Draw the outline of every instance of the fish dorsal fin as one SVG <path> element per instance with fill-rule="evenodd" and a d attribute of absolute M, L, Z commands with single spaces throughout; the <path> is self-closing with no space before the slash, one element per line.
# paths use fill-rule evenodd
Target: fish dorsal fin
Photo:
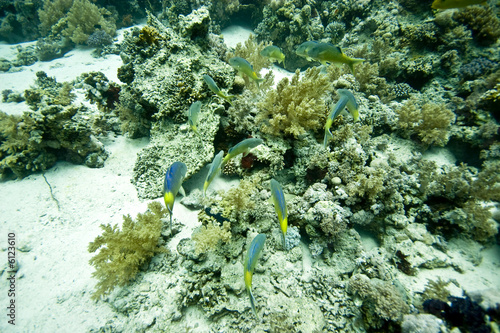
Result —
<path fill-rule="evenodd" d="M 184 198 L 186 196 L 185 191 L 182 186 L 181 186 L 179 190 L 179 192 Z"/>

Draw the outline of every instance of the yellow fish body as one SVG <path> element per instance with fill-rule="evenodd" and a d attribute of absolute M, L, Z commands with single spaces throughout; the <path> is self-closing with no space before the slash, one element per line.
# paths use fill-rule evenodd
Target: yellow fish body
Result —
<path fill-rule="evenodd" d="M 345 55 L 342 51 L 340 47 L 327 43 L 318 43 L 306 51 L 307 57 L 320 62 L 324 65 L 327 63 L 342 63 L 348 65 L 353 75 L 354 75 L 354 65 L 360 63 L 365 59 L 351 58 Z"/>
<path fill-rule="evenodd" d="M 244 280 L 246 289 L 249 296 L 251 305 L 252 311 L 256 317 L 258 317 L 257 312 L 255 306 L 255 299 L 252 293 L 252 279 L 254 270 L 261 251 L 263 249 L 266 238 L 266 234 L 258 234 L 252 241 L 249 249 L 248 249 L 244 265 Z"/>
<path fill-rule="evenodd" d="M 235 69 L 239 72 L 244 74 L 247 76 L 256 83 L 257 86 L 260 90 L 259 83 L 264 81 L 264 79 L 258 77 L 257 73 L 254 71 L 253 67 L 247 60 L 240 57 L 234 57 L 229 59 L 229 64 Z"/>
<path fill-rule="evenodd" d="M 434 1 L 431 6 L 434 9 L 443 9 L 462 8 L 471 5 L 476 5 L 478 4 L 485 5 L 487 4 L 486 0 L 434 0 Z"/>
<path fill-rule="evenodd" d="M 282 232 L 282 237 L 283 249 L 286 250 L 286 242 L 285 242 L 287 230 L 288 221 L 288 217 L 286 203 L 282 187 L 275 179 L 271 179 L 270 185 L 271 187 L 271 191 L 272 197 Z"/>
<path fill-rule="evenodd" d="M 266 47 L 260 52 L 260 55 L 268 58 L 272 61 L 277 61 L 278 63 L 282 63 L 284 67 L 284 64 L 285 56 L 279 47 L 272 45 L 270 45 Z"/>

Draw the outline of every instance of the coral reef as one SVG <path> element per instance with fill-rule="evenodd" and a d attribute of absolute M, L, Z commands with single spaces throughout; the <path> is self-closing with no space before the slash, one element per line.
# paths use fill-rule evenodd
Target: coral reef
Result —
<path fill-rule="evenodd" d="M 22 96 L 31 110 L 18 117 L 0 113 L 0 174 L 21 177 L 64 160 L 100 167 L 107 155 L 98 138 L 109 130 L 132 138 L 147 137 L 149 144 L 138 153 L 131 179 L 141 200 L 161 197 L 166 168 L 175 161 L 186 163 L 190 195 L 179 203 L 198 211 L 197 219 L 169 244 L 177 250 L 164 257 L 162 230 L 165 210 L 157 201 L 148 205 L 150 210 L 134 219 L 125 215 L 123 226 L 102 224 L 103 234 L 89 245 L 89 252 L 101 251 L 91 260 L 98 283 L 94 298 L 110 294 L 106 299 L 119 315 L 94 330 L 176 331 L 203 324 L 213 331 L 269 331 L 408 332 L 441 330 L 445 322 L 469 330 L 468 325 L 456 320 L 458 311 L 485 317 L 471 299 L 449 298 L 452 288 L 465 289 L 456 281 L 429 277 L 426 286 L 416 291 L 414 283 L 435 268 L 462 273 L 475 269 L 483 260 L 482 248 L 498 241 L 498 203 L 500 199 L 499 88 L 498 5 L 474 6 L 459 10 L 432 12 L 430 0 L 254 1 L 167 0 L 153 5 L 164 7 L 159 19 L 149 12 L 146 26 L 131 28 L 117 45 L 123 63 L 117 72 L 120 83 L 112 82 L 100 72 L 83 73 L 72 83 L 60 83 L 40 72 L 35 87 L 26 90 L 23 96 L 7 90 L 2 94 L 5 101 L 20 101 Z M 114 1 L 45 0 L 39 14 L 42 37 L 35 46 L 19 47 L 16 60 L 1 60 L 2 71 L 61 56 L 76 42 L 98 47 L 111 42 L 116 26 L 132 24 L 149 5 L 137 1 L 129 14 Z M 212 161 L 215 152 L 227 150 L 245 138 L 261 138 L 262 144 L 224 164 L 222 172 L 235 186 L 201 195 L 198 173 Z M 278 45 L 286 55 L 286 68 L 293 72 L 275 84 L 272 70 L 264 76 L 260 88 L 239 75 L 226 62 L 235 55 L 247 59 L 258 72 L 271 64 L 258 53 L 268 44 Z M 365 58 L 354 76 L 345 68 L 308 62 L 295 54 L 296 45 L 308 40 L 335 43 L 350 57 Z M 261 320 L 255 321 L 244 293 L 242 257 L 255 234 L 267 234 L 268 238 L 252 282 Z M 349 89 L 355 97 L 361 117 L 354 123 L 350 115 L 341 113 L 331 124 L 332 138 L 326 148 L 322 144 L 324 123 L 338 89 Z M 283 185 L 289 216 L 285 250 L 281 242 L 281 231 L 270 199 L 269 182 L 272 177 Z M 232 50 L 225 46 L 219 29 L 241 19 L 254 26 L 256 35 Z M 187 125 L 187 112 L 192 103 L 200 101 L 198 136 Z M 221 90 L 235 96 L 230 102 L 217 98 L 202 79 L 209 74 Z M 98 110 L 74 105 L 74 87 Z M 115 287 L 128 285 L 124 289 L 111 293 Z"/>
<path fill-rule="evenodd" d="M 123 287 L 136 277 L 140 267 L 158 253 L 167 251 L 159 246 L 159 242 L 163 225 L 162 218 L 167 213 L 167 209 L 157 202 L 151 202 L 148 206 L 148 211 L 143 214 L 138 214 L 135 221 L 130 215 L 123 216 L 123 222 L 121 231 L 117 225 L 111 226 L 110 224 L 102 225 L 103 234 L 99 236 L 87 246 L 90 253 L 99 251 L 89 262 L 97 270 L 91 275 L 99 280 L 96 286 L 96 290 L 91 298 L 97 299 L 109 293 L 117 286 Z"/>
<path fill-rule="evenodd" d="M 2 112 L 1 145 L 1 155 L 0 168 L 2 176 L 8 176 L 12 174 L 18 178 L 22 178 L 34 172 L 43 171 L 54 165 L 57 160 L 66 160 L 79 164 L 83 163 L 90 167 L 102 167 L 107 156 L 103 144 L 96 138 L 101 129 L 95 125 L 95 120 L 100 115 L 84 116 L 85 107 L 73 105 L 71 100 L 75 97 L 71 92 L 72 88 L 69 83 L 58 83 L 43 72 L 37 72 L 37 87 L 26 90 L 24 95 L 27 103 L 34 110 L 30 112 L 24 112 L 22 116 L 8 116 Z"/>

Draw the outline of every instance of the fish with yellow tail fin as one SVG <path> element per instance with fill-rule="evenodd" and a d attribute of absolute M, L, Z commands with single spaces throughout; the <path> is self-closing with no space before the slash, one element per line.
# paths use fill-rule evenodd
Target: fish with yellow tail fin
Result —
<path fill-rule="evenodd" d="M 260 89 L 259 83 L 264 81 L 264 79 L 258 77 L 251 64 L 246 60 L 240 57 L 234 57 L 229 59 L 229 64 L 240 73 L 243 73 L 256 83 L 257 87 Z"/>
<path fill-rule="evenodd" d="M 245 286 L 250 299 L 251 308 L 254 315 L 258 318 L 257 312 L 255 306 L 255 299 L 252 293 L 252 281 L 253 273 L 261 251 L 263 249 L 266 238 L 266 234 L 258 234 L 252 241 L 249 249 L 248 250 L 244 264 L 244 276 Z"/>
<path fill-rule="evenodd" d="M 228 153 L 225 157 L 222 162 L 222 164 L 226 164 L 230 159 L 242 153 L 246 153 L 247 152 L 251 149 L 263 143 L 263 140 L 256 138 L 250 138 L 242 141 L 237 144 L 231 148 L 229 149 Z"/>
<path fill-rule="evenodd" d="M 339 101 L 335 105 L 328 117 L 325 126 L 325 133 L 323 146 L 326 148 L 328 142 L 333 136 L 330 130 L 330 128 L 335 118 L 347 107 L 354 119 L 356 122 L 359 118 L 358 106 L 354 96 L 349 90 L 345 89 L 340 89 L 336 91 L 340 97 Z"/>
<path fill-rule="evenodd" d="M 275 179 L 271 179 L 270 183 L 272 199 L 273 199 L 275 210 L 277 214 L 280 225 L 282 232 L 283 249 L 286 250 L 286 241 L 285 243 L 287 229 L 288 221 L 287 209 L 284 195 L 283 190 L 280 184 Z"/>
<path fill-rule="evenodd" d="M 462 8 L 471 5 L 476 5 L 480 4 L 483 5 L 487 5 L 487 1 L 485 0 L 434 0 L 434 1 L 431 6 L 431 8 L 436 9 L 443 9 Z"/>
<path fill-rule="evenodd" d="M 214 158 L 211 165 L 205 181 L 204 184 L 203 189 L 203 193 L 204 197 L 206 195 L 206 191 L 208 187 L 213 180 L 219 173 L 221 171 L 222 159 L 224 153 L 222 149 Z"/>
<path fill-rule="evenodd" d="M 197 128 L 198 118 L 201 108 L 201 103 L 202 102 L 198 101 L 194 103 L 193 103 L 188 110 L 188 124 L 195 134 L 199 135 Z"/>
<path fill-rule="evenodd" d="M 187 168 L 185 164 L 181 162 L 174 162 L 169 168 L 166 172 L 164 182 L 164 198 L 165 204 L 169 212 L 170 216 L 170 229 L 172 229 L 172 221 L 173 209 L 175 198 L 180 189 L 183 194 L 182 183 L 187 171 Z"/>
<path fill-rule="evenodd" d="M 204 74 L 202 77 L 205 82 L 211 91 L 215 93 L 218 96 L 222 98 L 232 105 L 231 99 L 235 97 L 232 95 L 225 95 L 219 88 L 213 79 L 213 78 L 208 75 Z"/>
<path fill-rule="evenodd" d="M 348 65 L 353 75 L 355 74 L 354 65 L 355 65 L 364 61 L 364 59 L 352 58 L 345 55 L 342 51 L 340 47 L 327 43 L 318 43 L 307 50 L 307 57 L 320 62 L 324 65 L 327 63 L 342 63 Z"/>
<path fill-rule="evenodd" d="M 283 53 L 279 47 L 273 45 L 269 45 L 264 48 L 260 53 L 261 56 L 269 58 L 272 61 L 276 61 L 284 66 L 285 55 Z"/>

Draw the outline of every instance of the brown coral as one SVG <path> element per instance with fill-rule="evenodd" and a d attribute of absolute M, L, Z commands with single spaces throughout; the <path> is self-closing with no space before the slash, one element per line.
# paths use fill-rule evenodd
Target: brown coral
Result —
<path fill-rule="evenodd" d="M 471 6 L 463 10 L 455 12 L 453 19 L 467 26 L 473 33 L 473 37 L 479 44 L 490 45 L 496 42 L 500 36 L 500 21 L 493 11 L 492 7 L 486 6 Z"/>
<path fill-rule="evenodd" d="M 282 79 L 278 84 L 275 90 L 269 91 L 263 101 L 258 104 L 261 110 L 256 120 L 263 123 L 261 130 L 265 133 L 271 134 L 276 136 L 287 135 L 292 135 L 296 138 L 309 130 L 318 130 L 323 126 L 328 110 L 323 97 L 331 88 L 331 84 L 327 75 L 322 75 L 319 68 L 314 67 L 307 70 L 301 80 L 300 73 L 298 69 L 290 81 L 288 78 Z"/>
<path fill-rule="evenodd" d="M 398 117 L 398 127 L 405 132 L 402 134 L 409 137 L 413 135 L 417 135 L 419 140 L 426 145 L 432 145 L 443 146 L 448 142 L 449 136 L 449 127 L 455 122 L 455 116 L 453 112 L 446 108 L 445 104 L 439 104 L 430 102 L 423 104 L 417 97 L 412 97 L 400 108 L 396 110 Z"/>
<path fill-rule="evenodd" d="M 94 266 L 97 270 L 91 275 L 99 280 L 92 298 L 97 299 L 110 292 L 117 286 L 123 286 L 129 283 L 137 275 L 140 266 L 152 258 L 155 254 L 167 251 L 157 244 L 161 235 L 162 223 L 161 219 L 168 211 L 158 202 L 151 202 L 148 206 L 149 210 L 146 213 L 138 215 L 135 221 L 128 215 L 122 216 L 124 220 L 121 231 L 117 225 L 112 226 L 109 224 L 101 226 L 103 234 L 95 238 L 95 240 L 89 244 L 88 251 L 92 253 L 100 249 L 99 253 L 92 258 L 89 263 Z"/>

